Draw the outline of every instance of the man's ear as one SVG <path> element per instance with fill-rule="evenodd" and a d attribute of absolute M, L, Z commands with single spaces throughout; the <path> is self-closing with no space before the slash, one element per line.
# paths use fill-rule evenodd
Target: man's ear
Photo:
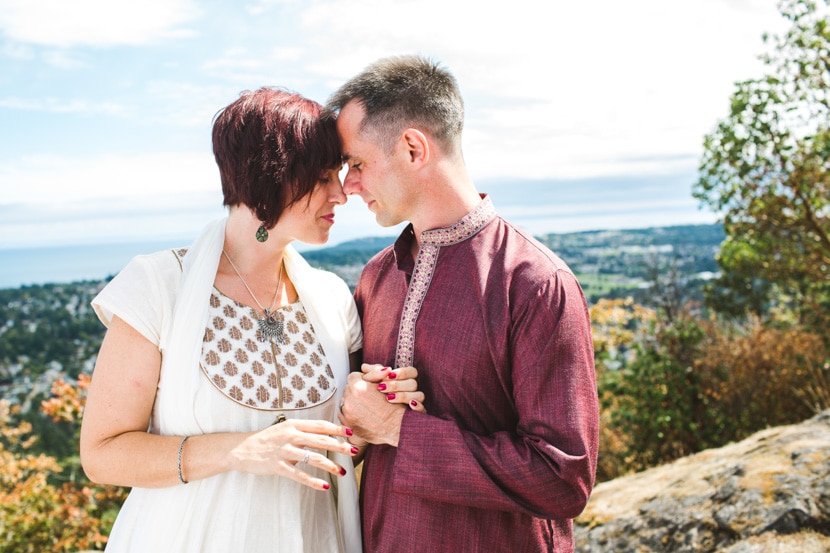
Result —
<path fill-rule="evenodd" d="M 407 153 L 409 162 L 420 166 L 425 164 L 429 161 L 431 153 L 429 140 L 423 132 L 414 128 L 408 128 L 400 135 Z"/>

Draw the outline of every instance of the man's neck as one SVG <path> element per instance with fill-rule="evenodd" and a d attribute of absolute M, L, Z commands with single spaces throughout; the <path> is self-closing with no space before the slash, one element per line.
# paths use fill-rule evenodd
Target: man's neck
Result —
<path fill-rule="evenodd" d="M 451 226 L 466 216 L 476 208 L 482 200 L 481 195 L 472 188 L 471 193 L 457 195 L 451 200 L 446 199 L 442 202 L 433 202 L 433 209 L 423 208 L 419 211 L 426 216 L 417 220 L 413 218 L 412 222 L 414 234 L 414 239 L 412 245 L 412 252 L 413 258 L 417 258 L 422 232 Z"/>

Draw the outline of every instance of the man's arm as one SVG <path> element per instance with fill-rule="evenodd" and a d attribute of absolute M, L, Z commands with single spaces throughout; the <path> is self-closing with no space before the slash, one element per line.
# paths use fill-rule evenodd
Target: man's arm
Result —
<path fill-rule="evenodd" d="M 510 339 L 513 395 L 518 422 L 515 429 L 483 435 L 470 432 L 456 422 L 415 412 L 403 412 L 392 485 L 396 491 L 426 499 L 492 510 L 521 511 L 545 518 L 572 518 L 583 510 L 593 486 L 596 466 L 599 416 L 589 319 L 584 297 L 573 275 L 560 272 L 559 277 L 541 286 L 516 314 Z"/>

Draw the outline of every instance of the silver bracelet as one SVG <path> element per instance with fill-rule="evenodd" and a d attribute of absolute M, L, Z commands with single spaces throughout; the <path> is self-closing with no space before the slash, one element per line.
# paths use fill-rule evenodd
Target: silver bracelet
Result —
<path fill-rule="evenodd" d="M 178 458 L 177 464 L 178 470 L 178 478 L 183 485 L 189 483 L 183 478 L 182 469 L 182 458 L 183 448 L 185 443 L 189 436 L 186 436 L 182 438 L 179 446 L 177 459 Z"/>

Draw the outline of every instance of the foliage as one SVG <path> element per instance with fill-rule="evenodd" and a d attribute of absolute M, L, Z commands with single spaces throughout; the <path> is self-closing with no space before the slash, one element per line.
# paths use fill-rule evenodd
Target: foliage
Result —
<path fill-rule="evenodd" d="M 592 326 L 592 335 L 597 371 L 601 374 L 610 370 L 620 369 L 628 364 L 630 349 L 632 345 L 647 339 L 645 332 L 649 324 L 655 320 L 656 315 L 655 311 L 636 303 L 630 298 L 623 299 L 602 299 L 590 307 L 590 314 Z"/>
<path fill-rule="evenodd" d="M 612 389 L 605 383 L 615 379 L 615 375 L 626 368 L 633 358 L 634 350 L 632 346 L 647 339 L 645 333 L 656 316 L 655 312 L 636 303 L 630 298 L 624 299 L 602 299 L 590 307 L 590 312 L 599 397 L 603 408 L 600 413 L 600 453 L 597 470 L 598 480 L 609 480 L 625 474 L 628 470 L 627 449 L 627 438 L 618 426 L 613 424 L 611 415 L 615 412 L 615 399 Z"/>
<path fill-rule="evenodd" d="M 762 58 L 768 71 L 764 77 L 739 83 L 732 97 L 729 114 L 705 139 L 699 179 L 694 188 L 694 196 L 722 215 L 727 238 L 717 259 L 724 272 L 717 300 L 711 304 L 731 312 L 746 311 L 762 312 L 776 291 L 796 290 L 801 295 L 826 296 L 830 279 L 830 20 L 826 3 L 807 0 L 785 0 L 780 3 L 781 14 L 793 24 L 785 35 L 771 38 L 771 52 Z M 724 302 L 725 290 L 735 291 L 734 295 Z"/>
<path fill-rule="evenodd" d="M 25 365 L 27 374 L 32 377 L 40 376 L 52 368 L 62 371 L 75 379 L 86 367 L 90 359 L 94 357 L 104 333 L 104 328 L 97 320 L 89 305 L 90 301 L 100 288 L 102 283 L 81 283 L 26 286 L 18 289 L 0 290 L 0 382 L 11 380 L 15 372 Z"/>
<path fill-rule="evenodd" d="M 658 328 L 656 321 L 649 324 L 653 338 L 634 344 L 635 358 L 625 369 L 606 374 L 601 383 L 602 408 L 609 412 L 609 424 L 624 437 L 623 457 L 629 467 L 635 470 L 665 462 L 717 444 L 717 424 L 712 422 L 719 417 L 706 392 L 708 378 L 695 365 L 704 347 L 706 334 L 701 322 L 685 312 L 676 318 L 672 325 L 665 328 Z"/>
<path fill-rule="evenodd" d="M 75 422 L 81 419 L 87 391 L 91 382 L 91 376 L 82 373 L 75 384 L 61 380 L 56 380 L 52 386 L 52 395 L 48 400 L 44 400 L 41 405 L 41 411 L 55 422 Z"/>
<path fill-rule="evenodd" d="M 825 401 L 830 388 L 823 388 L 822 380 L 830 355 L 821 336 L 798 325 L 778 325 L 753 317 L 741 324 L 710 325 L 710 338 L 699 362 L 701 367 L 728 375 L 728 379 L 720 383 L 720 387 L 712 386 L 710 393 L 725 421 L 720 430 L 724 439 L 739 440 L 757 429 L 800 421 L 829 407 L 830 403 Z"/>
<path fill-rule="evenodd" d="M 764 427 L 798 422 L 830 406 L 830 350 L 820 335 L 796 323 L 752 318 L 741 321 L 700 316 L 688 304 L 669 322 L 660 311 L 651 316 L 634 316 L 637 308 L 618 302 L 604 302 L 593 309 L 598 381 L 603 423 L 598 480 L 603 480 L 670 461 L 692 453 L 741 439 Z M 626 347 L 628 353 L 623 364 L 608 353 L 615 347 Z M 628 315 L 620 316 L 620 309 L 628 309 Z M 615 337 L 621 338 L 623 343 L 615 346 Z"/>
<path fill-rule="evenodd" d="M 124 489 L 108 486 L 94 486 L 73 480 L 61 482 L 64 469 L 53 457 L 32 453 L 32 446 L 38 439 L 32 432 L 31 424 L 19 418 L 19 406 L 4 400 L 0 402 L 0 507 L 0 550 L 11 552 L 73 551 L 103 547 L 115 516 L 125 497 Z M 43 404 L 49 415 L 77 426 L 84 399 L 84 391 L 88 383 L 88 379 L 81 381 L 78 386 L 59 381 L 53 389 L 58 395 Z"/>

